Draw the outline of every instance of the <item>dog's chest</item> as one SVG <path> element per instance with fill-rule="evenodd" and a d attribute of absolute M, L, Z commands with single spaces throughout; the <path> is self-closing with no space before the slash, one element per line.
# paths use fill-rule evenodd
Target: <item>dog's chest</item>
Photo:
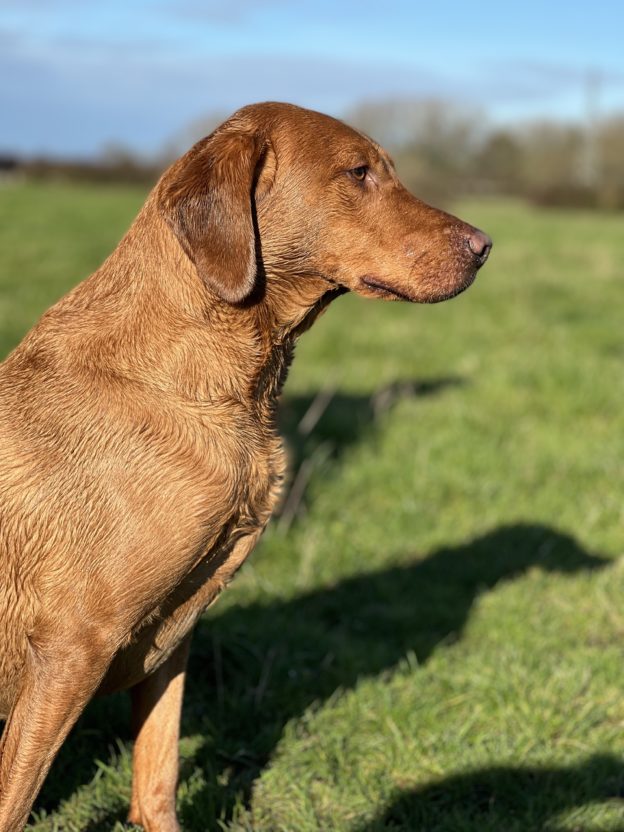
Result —
<path fill-rule="evenodd" d="M 220 444 L 220 460 L 216 479 L 217 485 L 203 492 L 204 511 L 199 513 L 200 523 L 205 527 L 206 537 L 189 566 L 193 572 L 198 563 L 219 563 L 223 580 L 228 581 L 240 564 L 232 554 L 240 540 L 256 536 L 266 525 L 278 502 L 285 469 L 285 458 L 281 440 L 274 429 L 271 420 L 261 420 L 256 414 L 245 423 L 225 426 L 217 434 L 231 437 L 229 444 L 223 440 Z M 209 468 L 212 463 L 208 456 L 206 463 Z"/>
<path fill-rule="evenodd" d="M 246 405 L 235 399 L 216 405 L 187 431 L 198 454 L 185 468 L 185 476 L 194 482 L 187 499 L 177 514 L 176 523 L 188 525 L 191 531 L 187 539 L 196 541 L 181 558 L 186 564 L 181 575 L 158 606 L 148 612 L 135 626 L 126 645 L 118 654 L 102 687 L 104 692 L 132 685 L 159 667 L 193 628 L 202 612 L 215 600 L 252 551 L 278 502 L 285 469 L 285 454 L 275 427 L 275 401 L 281 387 L 292 352 L 290 344 L 287 349 L 274 350 L 259 377 L 253 401 Z"/>
<path fill-rule="evenodd" d="M 223 490 L 228 494 L 221 506 L 222 515 L 218 524 L 206 529 L 207 539 L 188 560 L 188 568 L 163 601 L 136 625 L 126 645 L 119 651 L 101 688 L 101 692 L 108 692 L 135 684 L 160 666 L 192 629 L 203 611 L 217 598 L 252 551 L 277 504 L 285 465 L 281 441 L 272 431 L 265 432 L 259 429 L 246 432 L 247 441 L 236 453 L 232 452 L 226 466 L 228 477 L 223 477 Z M 213 495 L 206 494 L 206 515 L 213 513 Z"/>

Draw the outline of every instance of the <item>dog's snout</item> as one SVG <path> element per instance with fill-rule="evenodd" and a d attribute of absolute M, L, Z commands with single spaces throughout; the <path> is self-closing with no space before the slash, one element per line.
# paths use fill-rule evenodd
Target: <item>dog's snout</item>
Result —
<path fill-rule="evenodd" d="M 468 246 L 481 265 L 487 260 L 492 247 L 492 240 L 488 235 L 480 230 L 474 229 L 467 239 Z"/>

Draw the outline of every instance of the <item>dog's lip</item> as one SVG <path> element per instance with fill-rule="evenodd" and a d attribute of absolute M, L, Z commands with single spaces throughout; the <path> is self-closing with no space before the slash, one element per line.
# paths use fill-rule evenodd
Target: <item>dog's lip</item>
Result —
<path fill-rule="evenodd" d="M 360 278 L 362 284 L 376 292 L 385 295 L 389 295 L 401 300 L 413 302 L 417 299 L 405 293 L 390 286 L 383 281 L 373 276 L 366 275 Z"/>
<path fill-rule="evenodd" d="M 477 269 L 467 274 L 463 281 L 447 292 L 434 297 L 421 297 L 409 295 L 406 293 L 389 285 L 375 276 L 367 275 L 361 277 L 360 282 L 369 289 L 371 289 L 381 297 L 390 297 L 414 303 L 424 303 L 429 304 L 441 302 L 452 299 L 463 292 L 472 285 L 476 277 Z"/>

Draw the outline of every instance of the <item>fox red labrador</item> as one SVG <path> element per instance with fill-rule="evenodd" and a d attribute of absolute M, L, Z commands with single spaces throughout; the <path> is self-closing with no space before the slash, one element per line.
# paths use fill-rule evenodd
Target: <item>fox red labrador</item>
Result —
<path fill-rule="evenodd" d="M 276 404 L 297 338 L 338 295 L 351 290 L 366 297 L 431 303 L 451 298 L 470 286 L 492 246 L 486 234 L 411 196 L 399 182 L 389 155 L 372 140 L 333 118 L 286 104 L 268 103 L 244 107 L 167 169 L 128 232 L 103 266 L 48 310 L 0 368 L 0 714 L 6 721 L 0 748 L 0 831 L 21 830 L 55 754 L 88 701 L 96 694 L 131 688 L 135 734 L 130 819 L 151 832 L 178 831 L 175 809 L 179 723 L 185 671 L 192 628 L 251 552 L 277 503 L 285 462 L 275 426 Z"/>

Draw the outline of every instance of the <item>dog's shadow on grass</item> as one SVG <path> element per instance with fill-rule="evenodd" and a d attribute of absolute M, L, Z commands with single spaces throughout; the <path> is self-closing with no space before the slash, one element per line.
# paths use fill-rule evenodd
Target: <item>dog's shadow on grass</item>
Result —
<path fill-rule="evenodd" d="M 624 807 L 624 771 L 621 759 L 611 754 L 594 754 L 582 762 L 568 766 L 495 766 L 442 778 L 433 784 L 399 793 L 376 818 L 358 827 L 356 832 L 423 832 L 436 829 L 454 829 L 478 832 L 497 832 L 504 830 L 530 832 L 554 828 L 550 825 L 563 813 L 596 802 L 616 802 L 619 813 Z M 624 819 L 616 827 L 608 826 L 613 832 L 624 832 Z M 584 827 L 578 820 L 572 827 L 580 832 Z"/>
<path fill-rule="evenodd" d="M 228 816 L 234 800 L 249 799 L 253 782 L 266 764 L 288 721 L 301 715 L 311 704 L 321 703 L 337 691 L 352 688 L 360 678 L 377 675 L 396 666 L 409 653 L 414 653 L 419 664 L 425 663 L 435 649 L 460 639 L 475 600 L 502 581 L 515 579 L 531 568 L 566 574 L 603 567 L 610 561 L 585 551 L 570 536 L 538 524 L 517 524 L 500 528 L 463 545 L 438 549 L 422 560 L 350 578 L 295 598 L 232 608 L 201 621 L 195 634 L 183 727 L 187 733 L 208 733 L 215 743 L 201 748 L 194 762 L 223 782 L 224 769 L 230 783 L 219 791 L 209 784 L 189 808 L 185 829 L 194 830 L 193 818 L 212 811 Z M 579 798 L 579 789 L 573 786 L 574 800 Z"/>
<path fill-rule="evenodd" d="M 476 598 L 502 581 L 514 579 L 533 567 L 563 573 L 600 568 L 609 561 L 584 550 L 570 536 L 538 524 L 515 524 L 497 529 L 464 545 L 440 548 L 423 559 L 401 555 L 396 560 L 405 565 L 355 576 L 291 599 L 228 607 L 221 613 L 218 606 L 197 627 L 193 641 L 182 724 L 182 736 L 199 738 L 195 752 L 182 763 L 181 780 L 191 786 L 199 768 L 203 783 L 181 805 L 182 828 L 194 832 L 217 829 L 215 818 L 230 818 L 237 803 L 250 801 L 252 785 L 268 761 L 288 722 L 340 690 L 352 688 L 360 678 L 391 670 L 410 652 L 423 664 L 437 647 L 459 640 Z M 296 470 L 304 463 L 306 453 L 330 441 L 336 465 L 345 446 L 371 434 L 381 415 L 403 396 L 431 395 L 460 382 L 454 378 L 424 383 L 401 383 L 384 388 L 372 397 L 330 393 L 286 400 L 282 422 L 290 441 Z M 96 770 L 95 760 L 107 760 L 117 739 L 129 740 L 129 708 L 126 694 L 92 702 L 56 760 L 37 806 L 53 810 L 60 801 L 91 780 Z M 93 821 L 89 832 L 109 830 L 122 816 L 122 810 Z M 578 801 L 585 793 L 571 774 L 570 790 Z"/>

